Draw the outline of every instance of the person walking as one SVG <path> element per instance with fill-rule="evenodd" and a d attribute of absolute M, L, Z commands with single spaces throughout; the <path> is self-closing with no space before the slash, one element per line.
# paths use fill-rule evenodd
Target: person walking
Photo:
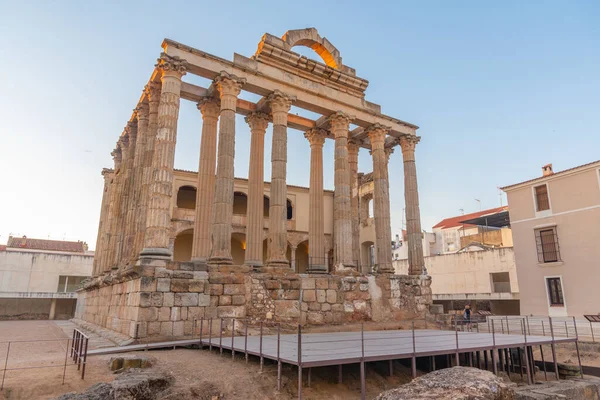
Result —
<path fill-rule="evenodd" d="M 464 322 L 463 322 L 467 329 L 467 331 L 472 331 L 471 318 L 471 309 L 469 304 L 467 304 L 464 309 L 463 312 L 463 318 Z"/>

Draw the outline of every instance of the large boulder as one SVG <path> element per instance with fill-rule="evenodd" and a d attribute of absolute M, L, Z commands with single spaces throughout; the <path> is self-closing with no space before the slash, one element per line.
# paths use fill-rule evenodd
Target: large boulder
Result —
<path fill-rule="evenodd" d="M 510 384 L 505 383 L 501 378 L 488 371 L 465 367 L 453 367 L 432 372 L 416 379 L 409 383 L 394 389 L 381 393 L 375 400 L 494 400 L 515 400 L 515 394 Z"/>

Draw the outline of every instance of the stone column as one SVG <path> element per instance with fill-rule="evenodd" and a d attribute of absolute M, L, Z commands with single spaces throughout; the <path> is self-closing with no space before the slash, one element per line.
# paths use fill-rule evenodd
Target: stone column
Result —
<path fill-rule="evenodd" d="M 263 264 L 263 238 L 264 216 L 264 137 L 268 124 L 269 119 L 268 115 L 259 112 L 255 112 L 246 117 L 246 121 L 249 125 L 251 130 L 250 158 L 248 180 L 248 195 L 247 218 L 245 264 L 255 267 L 261 267 Z"/>
<path fill-rule="evenodd" d="M 405 135 L 400 140 L 400 145 L 402 149 L 404 166 L 405 205 L 406 211 L 406 221 L 408 249 L 409 275 L 421 275 L 424 271 L 424 262 L 422 244 L 422 234 L 420 216 L 417 179 L 415 159 L 415 150 L 416 144 L 420 141 L 420 137 L 412 135 Z"/>
<path fill-rule="evenodd" d="M 366 129 L 371 143 L 371 153 L 373 161 L 373 173 L 374 193 L 373 206 L 376 237 L 376 246 L 377 272 L 382 273 L 393 273 L 392 260 L 391 237 L 390 207 L 387 157 L 384 146 L 386 136 L 388 128 L 379 124 L 375 124 Z"/>
<path fill-rule="evenodd" d="M 169 232 L 171 221 L 171 201 L 173 185 L 173 173 L 176 138 L 180 99 L 181 79 L 186 70 L 186 62 L 177 57 L 173 57 L 163 54 L 158 60 L 157 68 L 161 71 L 162 87 L 157 119 L 157 134 L 155 138 L 154 149 L 152 164 L 154 169 L 150 191 L 150 198 L 147 216 L 144 243 L 144 248 L 139 255 L 144 258 L 155 258 L 170 259 L 172 255 L 169 245 Z"/>
<path fill-rule="evenodd" d="M 342 112 L 336 112 L 329 117 L 331 129 L 335 139 L 335 171 L 334 180 L 335 184 L 334 199 L 334 266 L 337 271 L 346 267 L 356 267 L 353 259 L 352 242 L 352 229 L 350 169 L 348 157 L 348 137 L 349 123 L 353 118 Z"/>
<path fill-rule="evenodd" d="M 121 261 L 121 265 L 127 265 L 131 257 L 133 242 L 133 238 L 135 234 L 134 218 L 136 197 L 136 185 L 135 181 L 136 175 L 136 156 L 138 156 L 138 145 L 139 139 L 137 118 L 128 122 L 127 127 L 129 134 L 129 146 L 127 166 L 127 184 L 126 188 L 127 192 L 127 201 L 124 205 L 123 226 L 124 224 L 123 248 L 123 252 Z"/>
<path fill-rule="evenodd" d="M 143 242 L 143 229 L 140 229 L 139 221 L 141 220 L 142 210 L 142 204 L 144 172 L 144 165 L 149 133 L 148 127 L 149 123 L 149 106 L 147 101 L 143 101 L 136 109 L 137 127 L 137 137 L 133 167 L 132 203 L 130 209 L 130 217 L 127 223 L 131 226 L 130 235 L 130 247 L 129 256 L 131 261 L 135 260 L 138 256 Z"/>
<path fill-rule="evenodd" d="M 220 109 L 218 155 L 217 171 L 216 175 L 213 218 L 211 232 L 211 253 L 208 261 L 213 264 L 232 264 L 231 245 L 231 228 L 233 208 L 234 188 L 234 164 L 235 142 L 235 118 L 237 102 L 237 98 L 246 79 L 236 77 L 225 72 L 221 72 L 214 82 L 220 94 L 221 105 Z"/>
<path fill-rule="evenodd" d="M 290 265 L 292 271 L 298 272 L 296 268 L 296 252 L 297 246 L 290 245 L 290 252 L 291 256 Z"/>
<path fill-rule="evenodd" d="M 272 165 L 271 174 L 268 244 L 268 252 L 267 265 L 274 267 L 289 267 L 289 262 L 286 257 L 287 247 L 287 194 L 286 177 L 287 155 L 287 118 L 291 105 L 295 98 L 277 90 L 268 97 L 268 102 L 271 108 L 273 123 L 273 132 L 271 158 Z"/>
<path fill-rule="evenodd" d="M 355 143 L 350 141 L 348 144 L 348 157 L 350 169 L 351 208 L 352 230 L 352 260 L 357 263 L 357 270 L 361 271 L 360 248 L 359 211 L 358 182 L 358 158 L 359 146 Z"/>
<path fill-rule="evenodd" d="M 116 149 L 111 153 L 113 157 L 115 165 L 115 171 L 113 175 L 112 191 L 110 197 L 110 211 L 109 216 L 110 238 L 107 251 L 106 263 L 103 271 L 108 272 L 117 266 L 117 258 L 119 243 L 119 219 L 121 212 L 121 200 L 123 189 L 123 153 L 125 139 L 122 136 L 117 143 Z"/>
<path fill-rule="evenodd" d="M 312 273 L 326 273 L 328 264 L 325 255 L 324 212 L 323 185 L 323 145 L 325 141 L 325 131 L 318 129 L 311 129 L 304 134 L 310 143 L 311 152 L 310 165 L 309 207 L 309 263 L 308 270 Z"/>
<path fill-rule="evenodd" d="M 215 187 L 216 154 L 217 150 L 217 124 L 219 116 L 220 107 L 218 98 L 206 97 L 199 102 L 197 106 L 201 113 L 203 120 L 198 173 L 198 182 L 196 204 L 195 225 L 194 229 L 191 261 L 200 264 L 206 264 L 207 260 L 210 255 L 211 246 L 210 235 L 213 213 L 213 206 Z"/>
<path fill-rule="evenodd" d="M 158 127 L 157 123 L 161 92 L 161 83 L 157 82 L 150 82 L 145 88 L 145 92 L 148 99 L 148 120 L 147 135 L 142 167 L 142 176 L 140 200 L 140 212 L 137 227 L 138 231 L 136 237 L 137 242 L 136 247 L 136 256 L 140 253 L 143 247 L 146 227 L 147 217 L 150 200 L 150 187 L 152 182 L 154 169 L 153 165 L 154 145 Z"/>
<path fill-rule="evenodd" d="M 112 175 L 112 171 L 106 168 L 101 171 L 104 178 L 104 185 L 101 206 L 100 218 L 95 252 L 94 257 L 92 276 L 98 276 L 102 271 L 102 266 L 105 244 L 105 240 L 107 239 L 110 190 Z"/>
<path fill-rule="evenodd" d="M 126 213 L 129 200 L 130 176 L 130 163 L 132 156 L 132 151 L 129 131 L 127 128 L 120 140 L 122 144 L 121 149 L 122 158 L 121 167 L 117 176 L 119 183 L 118 187 L 120 192 L 118 198 L 117 211 L 115 223 L 115 229 L 117 240 L 115 251 L 115 256 L 113 264 L 113 269 L 120 267 L 124 252 L 124 245 L 126 234 Z"/>

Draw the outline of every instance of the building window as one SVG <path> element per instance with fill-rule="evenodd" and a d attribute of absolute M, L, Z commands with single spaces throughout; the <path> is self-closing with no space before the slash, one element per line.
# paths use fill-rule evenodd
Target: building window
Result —
<path fill-rule="evenodd" d="M 534 187 L 535 192 L 536 204 L 536 208 L 538 212 L 549 210 L 550 208 L 548 192 L 546 184 Z"/>
<path fill-rule="evenodd" d="M 535 230 L 538 259 L 538 262 L 543 263 L 557 262 L 561 261 L 556 227 L 552 227 L 548 228 Z"/>
<path fill-rule="evenodd" d="M 552 278 L 546 278 L 548 289 L 548 294 L 551 307 L 552 306 L 564 306 L 563 291 L 562 292 L 561 278 L 557 277 Z"/>
<path fill-rule="evenodd" d="M 88 277 L 82 276 L 59 276 L 59 282 L 57 290 L 58 293 L 72 292 L 76 291 L 79 287 L 82 281 Z"/>

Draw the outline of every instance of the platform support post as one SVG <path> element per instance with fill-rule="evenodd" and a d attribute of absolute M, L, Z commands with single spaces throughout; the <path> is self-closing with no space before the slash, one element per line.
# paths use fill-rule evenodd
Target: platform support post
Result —
<path fill-rule="evenodd" d="M 495 333 L 494 324 L 494 320 L 492 320 L 492 332 L 493 346 L 491 352 L 491 359 L 493 372 L 496 376 L 498 374 L 497 367 L 496 357 L 495 354 L 496 346 Z M 502 324 L 502 319 L 501 322 Z"/>
<path fill-rule="evenodd" d="M 455 330 L 456 349 L 455 355 L 456 365 L 456 366 L 460 366 L 459 346 L 459 341 L 458 332 L 459 331 Z"/>
<path fill-rule="evenodd" d="M 545 381 L 547 381 L 547 373 L 546 366 L 544 358 L 542 345 L 539 346 L 542 363 L 544 374 Z"/>
<path fill-rule="evenodd" d="M 554 334 L 553 326 L 551 317 L 549 317 L 549 322 L 552 340 L 551 341 L 551 347 L 554 366 L 556 380 L 558 381 L 560 379 L 558 369 L 558 365 L 556 355 L 555 339 Z"/>

